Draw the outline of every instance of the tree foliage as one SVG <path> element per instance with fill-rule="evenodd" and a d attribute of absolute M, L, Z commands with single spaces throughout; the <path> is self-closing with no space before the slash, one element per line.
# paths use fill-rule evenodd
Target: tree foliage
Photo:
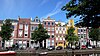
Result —
<path fill-rule="evenodd" d="M 100 25 L 100 0 L 70 0 L 66 5 L 62 7 L 62 10 L 65 11 L 66 9 L 67 13 L 66 11 L 66 17 L 68 18 L 72 16 L 76 16 L 74 17 L 79 16 L 80 17 L 80 21 L 81 19 L 83 23 L 82 27 L 83 26 L 95 28 L 98 28 Z"/>
<path fill-rule="evenodd" d="M 12 28 L 12 24 L 10 19 L 6 19 L 3 23 L 3 26 L 1 26 L 0 36 L 1 36 L 3 42 L 5 42 L 6 39 L 6 41 L 10 40 L 10 39 L 12 35 L 11 34 L 13 30 Z"/>
<path fill-rule="evenodd" d="M 100 28 L 95 29 L 97 28 L 94 29 L 93 27 L 91 30 L 90 28 L 89 37 L 92 39 L 90 40 L 96 41 L 96 47 L 97 45 L 97 41 L 100 41 Z"/>
<path fill-rule="evenodd" d="M 96 29 L 92 28 L 91 30 L 90 28 L 89 36 L 92 40 L 97 41 L 99 41 L 100 39 L 100 28 Z"/>
<path fill-rule="evenodd" d="M 78 35 L 77 37 L 74 33 L 75 29 L 72 27 L 71 26 L 68 30 L 68 33 L 65 37 L 65 39 L 69 41 L 70 42 L 78 41 L 79 40 Z"/>
<path fill-rule="evenodd" d="M 49 36 L 46 29 L 43 28 L 42 24 L 39 24 L 37 29 L 35 29 L 32 35 L 32 40 L 38 41 L 41 42 L 44 40 L 47 40 L 45 39 L 49 38 Z"/>

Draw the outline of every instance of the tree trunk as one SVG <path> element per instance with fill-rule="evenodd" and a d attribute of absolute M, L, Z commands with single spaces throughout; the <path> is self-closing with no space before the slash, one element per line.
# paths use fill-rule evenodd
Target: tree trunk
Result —
<path fill-rule="evenodd" d="M 71 44 L 71 49 L 72 47 L 72 42 L 70 42 Z"/>
<path fill-rule="evenodd" d="M 5 45 L 5 40 L 2 40 L 2 46 L 4 49 Z"/>
<path fill-rule="evenodd" d="M 40 47 L 40 48 L 44 47 L 42 45 L 42 41 L 39 41 Z"/>
<path fill-rule="evenodd" d="M 44 48 L 46 48 L 46 40 L 44 40 Z"/>
<path fill-rule="evenodd" d="M 96 42 L 96 48 L 97 46 L 97 40 Z"/>

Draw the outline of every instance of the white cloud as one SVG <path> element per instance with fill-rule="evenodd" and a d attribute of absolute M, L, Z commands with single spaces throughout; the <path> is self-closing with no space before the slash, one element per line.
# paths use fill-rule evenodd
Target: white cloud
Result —
<path fill-rule="evenodd" d="M 48 3 L 48 0 L 42 0 L 42 3 L 41 1 L 40 6 L 44 5 L 47 1 Z"/>
<path fill-rule="evenodd" d="M 56 5 L 54 9 L 49 13 L 46 15 L 40 18 L 47 18 L 48 16 L 52 16 L 60 12 L 61 11 L 61 7 L 62 1 L 59 1 Z"/>

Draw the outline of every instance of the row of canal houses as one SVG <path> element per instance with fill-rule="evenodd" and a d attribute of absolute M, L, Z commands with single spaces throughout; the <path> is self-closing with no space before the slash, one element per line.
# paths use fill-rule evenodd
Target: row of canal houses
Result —
<path fill-rule="evenodd" d="M 64 36 L 67 34 L 67 31 L 71 26 L 75 28 L 74 34 L 75 33 L 78 37 L 79 35 L 79 39 L 81 40 L 79 40 L 81 43 L 82 44 L 86 43 L 89 39 L 88 35 L 88 31 L 87 28 L 83 27 L 85 28 L 77 27 L 75 27 L 74 24 L 74 20 L 72 19 L 69 20 L 68 23 L 63 22 L 59 21 L 55 21 L 55 19 L 53 19 L 49 17 L 48 16 L 45 20 L 45 17 L 41 22 L 40 19 L 37 17 L 36 16 L 34 20 L 31 19 L 33 18 L 22 18 L 18 17 L 18 20 L 12 19 L 11 23 L 12 21 L 12 26 L 14 30 L 12 33 L 12 35 L 11 40 L 7 41 L 5 41 L 5 46 L 8 47 L 12 46 L 13 44 L 17 43 L 21 45 L 26 45 L 24 46 L 33 48 L 37 45 L 39 46 L 39 45 L 34 43 L 34 40 L 31 40 L 31 37 L 33 36 L 31 36 L 35 29 L 38 28 L 38 24 L 39 24 L 41 23 L 46 30 L 47 30 L 49 35 L 50 35 L 50 38 L 48 39 L 46 39 L 46 45 L 43 44 L 43 47 L 44 45 L 47 49 L 48 46 L 53 46 L 57 47 L 58 46 L 62 46 L 63 48 L 67 46 L 68 44 L 68 42 L 66 41 Z M 0 20 L 0 29 L 1 31 L 1 27 L 3 23 L 3 20 Z M 0 38 L 0 48 L 2 45 L 2 41 L 1 41 L 2 39 Z M 41 43 L 45 43 L 44 41 Z"/>

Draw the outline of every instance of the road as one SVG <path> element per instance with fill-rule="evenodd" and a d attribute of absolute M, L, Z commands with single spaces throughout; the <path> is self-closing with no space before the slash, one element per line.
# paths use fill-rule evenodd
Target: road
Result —
<path fill-rule="evenodd" d="M 38 50 L 35 52 L 39 53 L 43 53 L 41 54 L 45 53 L 43 54 L 52 53 L 67 53 L 65 52 L 72 53 L 79 54 L 83 54 L 96 53 L 100 53 L 100 50 L 96 49 L 98 50 L 94 49 L 89 49 L 83 50 L 79 49 L 81 50 L 74 50 L 66 49 L 60 50 L 56 50 L 48 51 L 47 49 L 45 50 Z"/>

